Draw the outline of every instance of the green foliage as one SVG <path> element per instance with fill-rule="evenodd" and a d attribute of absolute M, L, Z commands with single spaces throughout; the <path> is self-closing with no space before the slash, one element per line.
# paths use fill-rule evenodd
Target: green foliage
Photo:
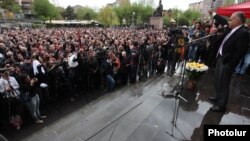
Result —
<path fill-rule="evenodd" d="M 163 22 L 164 26 L 168 27 L 169 25 L 170 27 L 170 18 L 168 16 L 164 16 L 163 18 Z"/>
<path fill-rule="evenodd" d="M 191 21 L 196 21 L 198 18 L 199 20 L 200 14 L 198 11 L 189 10 L 183 11 L 176 9 L 172 9 L 172 18 L 176 20 L 178 26 L 179 25 L 189 25 L 193 22 Z"/>
<path fill-rule="evenodd" d="M 122 24 L 122 20 L 125 19 L 127 23 L 132 23 L 131 18 L 132 12 L 131 5 L 130 3 L 126 3 L 128 4 L 121 5 L 117 7 L 113 8 L 113 9 L 115 12 L 118 18 L 119 23 Z"/>
<path fill-rule="evenodd" d="M 17 14 L 21 13 L 21 6 L 17 4 L 14 4 L 11 9 L 12 12 Z"/>
<path fill-rule="evenodd" d="M 33 4 L 33 8 L 35 13 L 40 19 L 44 21 L 46 20 L 50 20 L 54 18 L 59 14 L 57 10 L 53 4 L 52 4 L 47 0 L 34 0 Z"/>
<path fill-rule="evenodd" d="M 21 9 L 21 6 L 16 3 L 15 0 L 5 0 L 0 4 L 1 8 L 9 10 L 11 12 L 16 13 L 20 13 Z"/>
<path fill-rule="evenodd" d="M 141 4 L 133 4 L 132 7 L 132 12 L 133 10 L 136 14 L 136 21 L 138 21 L 138 19 L 141 19 L 141 23 L 148 23 L 150 18 L 152 15 L 154 10 L 153 9 L 151 6 L 145 6 Z M 140 24 L 139 22 L 138 24 Z"/>
<path fill-rule="evenodd" d="M 97 15 L 97 13 L 92 9 L 88 7 L 84 7 L 84 8 L 79 9 L 76 11 L 76 15 L 77 19 L 82 20 L 87 20 L 96 19 Z"/>
<path fill-rule="evenodd" d="M 63 18 L 67 20 L 74 20 L 76 17 L 76 13 L 75 15 L 73 7 L 69 6 L 68 6 L 64 12 L 62 14 Z"/>
<path fill-rule="evenodd" d="M 57 14 L 55 18 L 57 20 L 62 20 L 63 19 L 62 14 L 65 10 L 64 8 L 60 7 L 56 7 Z"/>
<path fill-rule="evenodd" d="M 190 24 L 191 24 L 192 21 L 195 21 L 200 18 L 200 13 L 197 11 L 190 10 L 186 10 L 185 12 L 184 10 L 182 17 L 184 17 L 188 19 Z"/>
<path fill-rule="evenodd" d="M 106 26 L 114 25 L 118 25 L 119 23 L 118 17 L 117 16 L 115 12 L 112 8 L 108 7 L 105 7 L 101 9 L 98 16 L 98 20 Z"/>
<path fill-rule="evenodd" d="M 122 24 L 122 20 L 125 19 L 127 23 L 128 24 L 132 24 L 132 19 L 135 18 L 136 25 L 137 24 L 141 24 L 150 22 L 149 21 L 150 15 L 151 17 L 153 13 L 153 9 L 152 7 L 148 5 L 144 5 L 140 3 L 139 4 L 135 3 L 132 4 L 122 5 L 114 8 L 114 10 L 117 15 L 119 19 L 119 23 Z M 135 15 L 133 15 L 133 12 L 135 12 Z M 136 17 L 133 17 L 134 16 Z"/>
<path fill-rule="evenodd" d="M 2 1 L 1 5 L 0 3 L 1 8 L 9 10 L 11 10 L 11 7 L 15 4 L 15 0 L 6 0 Z"/>
<path fill-rule="evenodd" d="M 188 19 L 182 15 L 183 16 L 179 17 L 177 23 L 178 21 L 178 25 L 182 26 L 183 25 L 190 25 L 190 23 Z"/>
<path fill-rule="evenodd" d="M 31 28 L 41 28 L 45 26 L 42 24 L 37 24 L 33 23 L 31 26 L 33 27 Z"/>

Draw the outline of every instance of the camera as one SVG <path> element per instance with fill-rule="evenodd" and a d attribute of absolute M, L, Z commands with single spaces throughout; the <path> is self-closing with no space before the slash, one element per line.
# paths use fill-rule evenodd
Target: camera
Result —
<path fill-rule="evenodd" d="M 173 29 L 170 29 L 169 33 L 168 34 L 169 37 L 175 37 L 179 35 L 179 36 L 182 35 L 183 35 L 182 30 L 177 28 Z"/>

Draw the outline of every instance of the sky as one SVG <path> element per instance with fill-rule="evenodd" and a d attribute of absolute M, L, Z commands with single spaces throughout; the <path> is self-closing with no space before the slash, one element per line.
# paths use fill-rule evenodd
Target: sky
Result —
<path fill-rule="evenodd" d="M 95 9 L 99 9 L 105 6 L 106 4 L 115 2 L 117 0 L 48 0 L 55 4 L 57 5 L 55 6 L 60 6 L 65 8 L 70 5 L 71 6 L 79 5 L 84 6 L 88 6 Z M 187 10 L 188 8 L 189 3 L 197 2 L 203 0 L 162 0 L 163 8 L 166 10 L 170 8 L 177 8 L 183 10 Z M 159 0 L 154 0 L 154 7 L 157 7 L 159 2 Z M 129 0 L 132 2 L 136 2 L 139 0 Z"/>

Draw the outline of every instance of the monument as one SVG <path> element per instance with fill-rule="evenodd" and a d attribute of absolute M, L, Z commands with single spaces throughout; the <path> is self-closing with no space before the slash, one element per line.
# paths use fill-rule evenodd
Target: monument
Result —
<path fill-rule="evenodd" d="M 154 12 L 152 17 L 150 17 L 150 25 L 154 26 L 154 28 L 161 29 L 163 28 L 163 7 L 162 2 L 163 1 L 159 0 L 159 4 L 157 8 Z"/>

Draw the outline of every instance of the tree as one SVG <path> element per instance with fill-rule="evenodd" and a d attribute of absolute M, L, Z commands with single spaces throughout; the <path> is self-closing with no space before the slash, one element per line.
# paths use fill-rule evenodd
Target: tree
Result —
<path fill-rule="evenodd" d="M 1 7 L 1 8 L 9 10 L 11 10 L 12 5 L 16 4 L 15 3 L 15 0 L 3 0 L 1 4 L 0 3 Z"/>
<path fill-rule="evenodd" d="M 17 14 L 21 13 L 21 6 L 17 4 L 14 4 L 11 9 L 11 11 Z"/>
<path fill-rule="evenodd" d="M 190 25 L 190 21 L 186 18 L 188 17 L 184 17 L 182 14 L 181 18 L 180 16 L 177 22 L 179 26 L 186 25 Z"/>
<path fill-rule="evenodd" d="M 99 21 L 105 25 L 106 26 L 114 25 L 118 25 L 119 23 L 118 17 L 117 16 L 114 10 L 110 7 L 105 7 L 101 9 L 98 16 Z"/>
<path fill-rule="evenodd" d="M 120 24 L 122 24 L 122 20 L 124 19 L 128 22 L 126 23 L 131 23 L 132 21 L 131 19 L 132 11 L 130 3 L 127 3 L 127 4 L 116 7 L 113 9 L 117 16 Z"/>
<path fill-rule="evenodd" d="M 148 6 L 143 7 L 143 9 L 142 9 L 140 14 L 141 16 L 142 21 L 145 23 L 149 22 L 150 18 L 152 15 L 154 11 L 154 10 L 151 6 L 147 5 Z"/>
<path fill-rule="evenodd" d="M 182 10 L 174 9 L 170 10 L 172 9 L 168 10 L 171 11 L 170 14 L 171 17 L 176 20 L 177 24 L 180 25 L 190 25 L 193 21 L 197 21 L 200 17 L 200 13 L 196 11 L 192 10 L 180 11 Z"/>
<path fill-rule="evenodd" d="M 136 4 L 138 3 L 132 3 L 134 4 L 130 4 L 119 6 L 114 8 L 114 10 L 116 13 L 119 19 L 119 22 L 121 25 L 124 18 L 130 25 L 132 23 L 132 19 L 135 18 L 135 21 L 137 24 L 148 23 L 149 21 L 150 16 L 153 14 L 153 8 L 151 6 L 142 4 L 143 3 Z M 133 17 L 133 12 L 135 12 L 135 17 Z"/>
<path fill-rule="evenodd" d="M 76 18 L 76 15 L 75 15 L 73 7 L 69 6 L 68 6 L 65 11 L 64 11 L 62 15 L 64 18 L 64 19 L 68 20 L 72 20 Z"/>
<path fill-rule="evenodd" d="M 21 9 L 21 6 L 16 3 L 15 0 L 3 0 L 1 4 L 0 3 L 1 8 L 6 9 L 11 12 L 16 13 L 20 13 Z"/>
<path fill-rule="evenodd" d="M 163 17 L 163 22 L 164 26 L 169 27 L 170 25 L 170 17 L 166 16 Z"/>
<path fill-rule="evenodd" d="M 88 7 L 84 7 L 80 9 L 79 8 L 76 12 L 76 15 L 77 19 L 83 20 L 87 20 L 96 19 L 97 15 L 97 13 L 92 9 Z"/>
<path fill-rule="evenodd" d="M 190 25 L 192 21 L 196 21 L 198 18 L 199 20 L 200 14 L 198 11 L 191 10 L 187 10 L 185 11 L 184 11 L 182 15 L 181 16 L 181 17 L 185 17 L 189 22 Z"/>
<path fill-rule="evenodd" d="M 56 12 L 57 10 L 58 14 L 55 18 L 55 19 L 60 20 L 64 19 L 63 18 L 63 16 L 62 15 L 65 10 L 64 8 L 60 7 L 56 7 Z"/>
<path fill-rule="evenodd" d="M 52 4 L 47 0 L 34 0 L 33 4 L 33 8 L 35 13 L 40 19 L 44 21 L 46 20 L 50 20 L 54 18 L 59 14 L 57 10 L 53 4 Z"/>

